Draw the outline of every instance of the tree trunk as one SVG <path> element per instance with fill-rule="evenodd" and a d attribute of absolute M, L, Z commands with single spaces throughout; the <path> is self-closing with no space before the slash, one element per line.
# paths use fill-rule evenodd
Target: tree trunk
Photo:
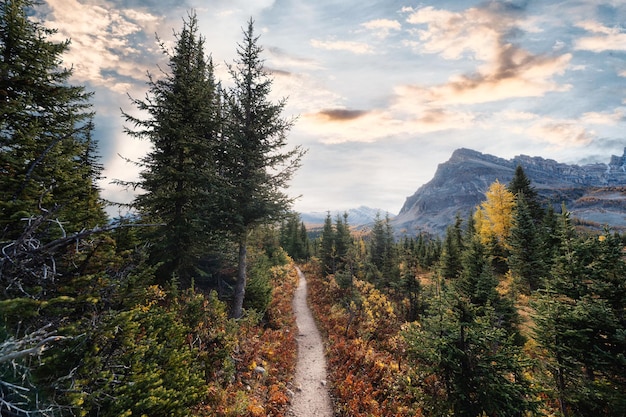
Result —
<path fill-rule="evenodd" d="M 243 311 L 243 303 L 245 295 L 245 291 L 247 278 L 247 233 L 245 232 L 240 236 L 239 245 L 238 270 L 237 279 L 231 313 L 231 317 L 236 319 L 241 318 Z"/>

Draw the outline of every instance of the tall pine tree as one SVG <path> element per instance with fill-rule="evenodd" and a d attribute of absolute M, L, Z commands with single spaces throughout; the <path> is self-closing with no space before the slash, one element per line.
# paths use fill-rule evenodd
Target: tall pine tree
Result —
<path fill-rule="evenodd" d="M 294 122 L 281 116 L 286 104 L 285 99 L 275 103 L 270 100 L 272 82 L 261 57 L 263 50 L 258 43 L 259 38 L 254 34 L 254 23 L 251 18 L 244 33 L 244 40 L 238 47 L 238 60 L 229 69 L 234 84 L 226 94 L 226 110 L 227 118 L 225 128 L 229 161 L 224 167 L 223 172 L 228 182 L 228 194 L 231 210 L 228 222 L 231 231 L 234 235 L 239 247 L 237 280 L 232 308 L 232 316 L 236 318 L 241 317 L 247 278 L 247 253 L 248 235 L 255 226 L 267 222 L 277 221 L 288 212 L 292 199 L 283 191 L 299 164 L 303 151 L 299 146 L 286 151 L 287 134 Z"/>
<path fill-rule="evenodd" d="M 69 41 L 54 42 L 47 39 L 56 32 L 28 18 L 35 3 L 29 0 L 8 0 L 0 3 L 0 149 L 0 236 L 13 239 L 23 230 L 21 219 L 45 214 L 52 218 L 63 219 L 66 232 L 88 228 L 104 221 L 105 216 L 96 183 L 102 170 L 95 161 L 95 144 L 91 135 L 93 127 L 90 101 L 92 94 L 85 91 L 84 87 L 69 85 L 72 70 L 63 67 L 62 55 L 69 48 Z M 50 228 L 53 238 L 59 236 L 58 229 Z"/>
<path fill-rule="evenodd" d="M 541 237 L 537 225 L 532 216 L 531 210 L 527 202 L 523 192 L 519 192 L 516 197 L 516 204 L 514 212 L 509 242 L 510 253 L 508 259 L 509 267 L 516 281 L 517 286 L 525 293 L 529 293 L 542 287 L 547 273 L 544 260 L 546 254 L 543 248 Z"/>
<path fill-rule="evenodd" d="M 204 38 L 198 34 L 198 23 L 194 13 L 184 22 L 182 31 L 176 35 L 177 42 L 171 54 L 163 45 L 163 50 L 169 57 L 169 71 L 160 80 L 149 76 L 149 93 L 144 100 L 133 99 L 133 105 L 150 115 L 148 119 L 141 119 L 124 112 L 124 118 L 134 127 L 125 129 L 129 135 L 136 138 L 149 140 L 153 146 L 151 152 L 141 160 L 142 171 L 139 182 L 132 185 L 146 191 L 136 197 L 133 205 L 145 218 L 155 223 L 163 223 L 150 235 L 152 263 L 161 264 L 157 272 L 157 278 L 161 284 L 177 276 L 187 287 L 199 274 L 197 267 L 200 257 L 207 253 L 207 246 L 216 231 L 222 229 L 222 221 L 224 189 L 218 176 L 220 151 L 220 94 L 214 78 L 212 62 L 204 53 Z"/>
<path fill-rule="evenodd" d="M 73 359 L 79 349 L 67 348 L 76 335 L 85 332 L 80 322 L 88 313 L 93 320 L 103 277 L 102 253 L 111 248 L 106 239 L 93 238 L 93 229 L 107 221 L 96 183 L 102 170 L 97 162 L 96 144 L 92 137 L 93 117 L 90 101 L 92 95 L 83 87 L 69 84 L 73 71 L 63 66 L 63 55 L 69 47 L 69 41 L 55 42 L 50 40 L 55 31 L 32 19 L 37 2 L 26 0 L 7 0 L 0 2 L 0 239 L 2 249 L 0 261 L 0 415 L 51 415 L 59 411 L 54 402 L 71 383 Z M 91 274 L 99 273 L 98 281 Z"/>

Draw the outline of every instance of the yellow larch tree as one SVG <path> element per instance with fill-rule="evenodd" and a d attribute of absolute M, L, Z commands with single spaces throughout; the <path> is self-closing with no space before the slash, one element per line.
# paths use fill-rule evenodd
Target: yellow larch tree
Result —
<path fill-rule="evenodd" d="M 496 180 L 489 188 L 486 193 L 486 199 L 480 206 L 476 212 L 475 217 L 476 230 L 479 235 L 482 242 L 487 243 L 495 239 L 501 245 L 506 248 L 508 245 L 507 241 L 510 235 L 515 204 L 515 195 L 509 191 L 505 185 Z"/>

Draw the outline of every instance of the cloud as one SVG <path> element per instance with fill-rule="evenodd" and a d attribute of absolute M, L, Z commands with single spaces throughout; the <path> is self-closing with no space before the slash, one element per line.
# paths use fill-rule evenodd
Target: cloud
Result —
<path fill-rule="evenodd" d="M 533 113 L 510 110 L 506 110 L 496 114 L 506 120 L 515 121 L 528 121 L 536 119 L 539 117 L 538 115 Z"/>
<path fill-rule="evenodd" d="M 394 105 L 387 109 L 361 110 L 335 109 L 327 109 L 312 113 L 306 113 L 298 124 L 298 128 L 317 137 L 322 143 L 333 144 L 352 142 L 372 143 L 393 138 L 412 138 L 417 135 L 448 130 L 456 130 L 468 128 L 474 121 L 474 116 L 470 113 L 439 108 L 425 109 L 420 112 L 412 114 L 397 112 Z"/>
<path fill-rule="evenodd" d="M 625 117 L 624 112 L 618 109 L 611 113 L 607 112 L 590 112 L 584 113 L 581 119 L 584 123 L 588 124 L 605 125 L 615 125 L 619 123 L 624 121 Z"/>
<path fill-rule="evenodd" d="M 315 48 L 333 51 L 344 51 L 353 53 L 359 55 L 367 54 L 371 54 L 374 52 L 370 45 L 362 42 L 348 41 L 324 41 L 313 39 L 309 43 Z"/>
<path fill-rule="evenodd" d="M 385 19 L 377 19 L 375 20 L 371 20 L 367 22 L 360 24 L 365 28 L 375 33 L 378 38 L 384 39 L 388 37 L 392 31 L 401 31 L 401 23 L 395 20 Z"/>
<path fill-rule="evenodd" d="M 337 109 L 324 109 L 319 112 L 318 115 L 319 118 L 324 119 L 328 121 L 344 121 L 357 119 L 367 114 L 367 111 L 361 110 Z"/>
<path fill-rule="evenodd" d="M 428 91 L 431 100 L 441 104 L 469 104 L 490 102 L 522 97 L 539 97 L 548 92 L 564 92 L 569 90 L 572 86 L 567 84 L 561 85 L 552 80 L 553 76 L 563 74 L 571 59 L 571 55 L 566 54 L 556 58 L 530 55 L 513 47 L 512 50 L 503 49 L 499 61 L 492 63 L 491 68 L 473 74 L 454 77 L 446 84 L 432 88 Z"/>
<path fill-rule="evenodd" d="M 487 9 L 471 8 L 461 12 L 454 12 L 446 10 L 436 9 L 431 6 L 415 10 L 411 8 L 403 9 L 405 13 L 410 13 L 406 21 L 413 25 L 427 25 L 426 29 L 417 29 L 412 32 L 419 38 L 419 42 L 411 43 L 418 52 L 425 53 L 439 54 L 446 59 L 460 59 L 466 54 L 470 54 L 474 58 L 481 60 L 491 60 L 494 49 L 499 44 L 503 28 L 507 28 L 510 24 L 510 20 L 504 17 L 496 19 Z"/>
<path fill-rule="evenodd" d="M 510 8 L 497 7 L 491 3 L 483 8 L 471 8 L 461 12 L 453 12 L 446 10 L 438 10 L 431 6 L 418 9 L 404 9 L 409 15 L 406 22 L 416 25 L 426 25 L 426 29 L 419 29 L 414 32 L 420 40 L 407 42 L 418 53 L 438 54 L 448 60 L 459 60 L 469 54 L 471 58 L 484 62 L 474 72 L 451 77 L 447 83 L 431 87 L 413 87 L 415 93 L 420 95 L 422 99 L 438 105 L 483 103 L 521 97 L 538 97 L 552 91 L 561 92 L 570 90 L 570 85 L 561 85 L 554 81 L 555 75 L 562 75 L 568 67 L 572 58 L 572 54 L 552 55 L 535 55 L 508 40 L 519 29 L 518 13 L 511 13 Z"/>
<path fill-rule="evenodd" d="M 125 93 L 138 81 L 144 82 L 146 71 L 155 67 L 154 59 L 159 59 L 153 29 L 158 27 L 162 19 L 146 11 L 131 9 L 115 9 L 111 6 L 103 6 L 83 4 L 76 0 L 46 0 L 51 14 L 46 17 L 47 25 L 58 29 L 57 39 L 71 39 L 70 49 L 64 56 L 65 64 L 74 68 L 74 78 L 81 82 L 89 82 L 96 86 L 103 86 L 118 92 Z M 149 56 L 158 58 L 145 59 Z"/>
<path fill-rule="evenodd" d="M 531 126 L 526 130 L 528 134 L 542 141 L 552 145 L 558 148 L 565 149 L 571 147 L 576 147 L 591 144 L 596 138 L 594 131 L 589 131 L 576 120 L 557 120 L 549 118 L 543 118 Z"/>
<path fill-rule="evenodd" d="M 278 67 L 278 66 L 292 68 L 300 70 L 317 70 L 322 68 L 319 62 L 313 59 L 300 57 L 290 53 L 282 48 L 272 46 L 265 48 L 270 57 L 269 60 L 273 66 Z"/>
<path fill-rule="evenodd" d="M 613 51 L 626 51 L 626 34 L 622 29 L 615 27 L 609 27 L 594 21 L 584 21 L 575 25 L 587 31 L 596 34 L 593 36 L 588 36 L 578 39 L 574 44 L 574 48 L 577 50 L 585 50 L 594 52 Z"/>

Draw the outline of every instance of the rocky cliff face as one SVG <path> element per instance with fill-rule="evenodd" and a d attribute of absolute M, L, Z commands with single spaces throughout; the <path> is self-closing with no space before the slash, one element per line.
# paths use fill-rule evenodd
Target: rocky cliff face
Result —
<path fill-rule="evenodd" d="M 458 213 L 465 219 L 484 199 L 484 195 L 489 186 L 496 180 L 506 184 L 511 180 L 517 166 L 521 165 L 545 204 L 553 204 L 560 206 L 564 202 L 573 216 L 598 227 L 607 224 L 616 228 L 626 228 L 626 147 L 622 156 L 612 156 L 608 164 L 570 165 L 543 158 L 521 155 L 509 160 L 467 149 L 457 149 L 448 161 L 439 165 L 434 177 L 431 181 L 419 188 L 412 196 L 408 197 L 399 214 L 392 222 L 399 233 L 413 235 L 422 231 L 442 236 L 447 226 L 451 224 Z"/>

